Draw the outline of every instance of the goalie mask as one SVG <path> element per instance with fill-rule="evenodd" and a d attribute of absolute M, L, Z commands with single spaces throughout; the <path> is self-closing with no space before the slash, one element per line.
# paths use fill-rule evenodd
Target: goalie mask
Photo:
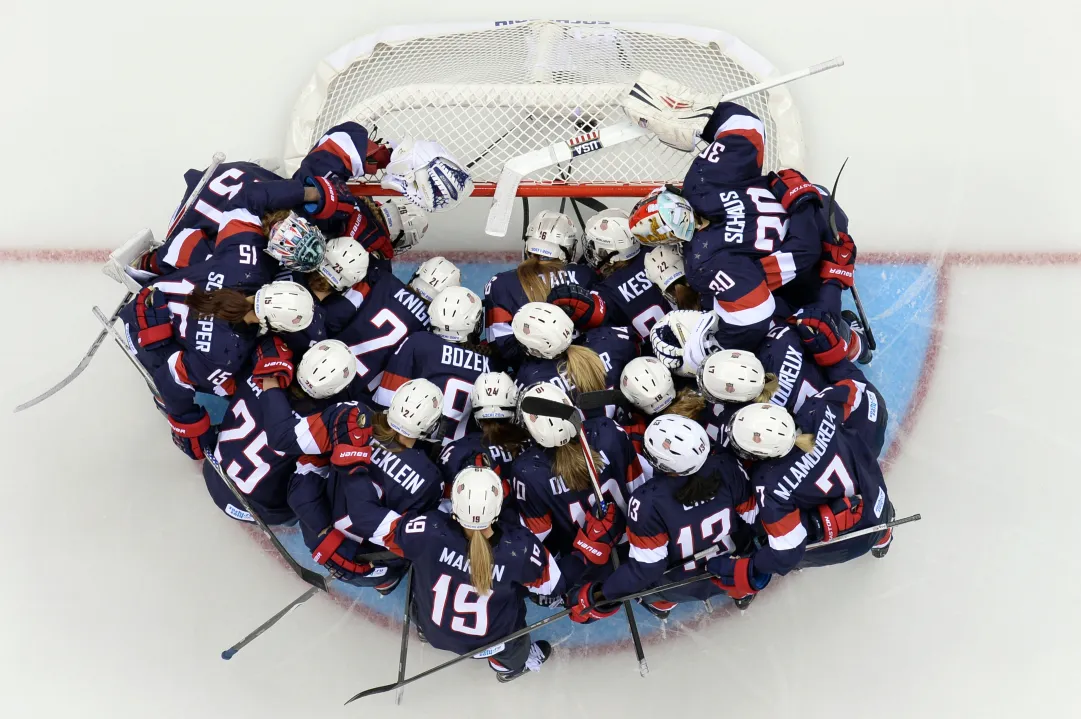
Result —
<path fill-rule="evenodd" d="M 410 201 L 425 211 L 436 213 L 445 211 L 454 207 L 473 192 L 473 183 L 469 174 L 444 146 L 436 142 L 415 140 L 406 137 L 394 150 L 381 182 L 381 187 L 398 191 Z"/>
<path fill-rule="evenodd" d="M 620 209 L 609 209 L 596 214 L 587 221 L 585 229 L 584 256 L 590 267 L 599 268 L 607 264 L 627 261 L 638 255 L 642 246 L 630 231 L 627 212 Z"/>
<path fill-rule="evenodd" d="M 312 322 L 314 315 L 314 300 L 306 288 L 297 283 L 289 281 L 278 281 L 262 286 L 255 294 L 253 309 L 260 325 L 260 335 L 272 330 L 283 332 L 296 332 L 306 329 Z"/>
<path fill-rule="evenodd" d="M 318 271 L 331 285 L 338 292 L 344 291 L 365 279 L 369 266 L 370 258 L 368 253 L 359 242 L 350 237 L 339 237 L 331 240 L 327 243 L 326 250 Z"/>
<path fill-rule="evenodd" d="M 579 234 L 577 228 L 567 216 L 561 213 L 549 210 L 541 210 L 528 225 L 525 235 L 523 257 L 528 259 L 530 255 L 543 259 L 560 260 L 566 263 L 574 263 L 578 258 Z"/>
<path fill-rule="evenodd" d="M 323 259 L 326 248 L 326 240 L 321 231 L 306 219 L 300 217 L 291 211 L 286 218 L 272 227 L 269 235 L 266 253 L 273 257 L 286 269 L 307 273 L 315 270 Z"/>
<path fill-rule="evenodd" d="M 662 245 L 690 241 L 695 231 L 695 214 L 690 204 L 683 196 L 665 188 L 658 188 L 635 205 L 630 214 L 629 222 L 631 230 L 641 243 L 647 246 Z"/>
<path fill-rule="evenodd" d="M 449 287 L 437 295 L 429 307 L 429 314 L 432 333 L 444 340 L 455 343 L 464 343 L 470 340 L 471 336 L 479 332 L 482 318 L 482 303 L 480 297 L 466 287 Z"/>
<path fill-rule="evenodd" d="M 460 286 L 461 271 L 451 262 L 440 255 L 429 259 L 420 265 L 408 283 L 410 288 L 430 304 L 439 293 L 450 287 Z"/>

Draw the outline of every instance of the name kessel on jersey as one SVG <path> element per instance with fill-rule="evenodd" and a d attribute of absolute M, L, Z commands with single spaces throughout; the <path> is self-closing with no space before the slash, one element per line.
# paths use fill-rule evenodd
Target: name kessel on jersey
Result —
<path fill-rule="evenodd" d="M 629 302 L 638 297 L 652 288 L 653 284 L 647 277 L 644 270 L 637 273 L 630 279 L 622 283 L 618 286 L 618 290 L 624 301 Z"/>

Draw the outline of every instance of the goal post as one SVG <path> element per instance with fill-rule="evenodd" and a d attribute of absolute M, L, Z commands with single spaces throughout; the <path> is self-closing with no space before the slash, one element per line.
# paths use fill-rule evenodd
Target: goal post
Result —
<path fill-rule="evenodd" d="M 727 32 L 673 24 L 589 21 L 507 21 L 390 27 L 347 44 L 322 60 L 296 103 L 289 126 L 284 155 L 285 171 L 292 174 L 312 145 L 329 127 L 351 119 L 363 124 L 375 137 L 396 140 L 409 136 L 441 142 L 472 173 L 476 197 L 492 196 L 502 169 L 509 159 L 605 127 L 628 122 L 618 101 L 642 70 L 653 70 L 700 91 L 722 95 L 777 77 L 778 72 L 764 57 Z M 516 195 L 526 197 L 636 197 L 665 182 L 681 182 L 695 154 L 677 151 L 648 135 L 538 171 L 521 180 Z M 738 100 L 761 117 L 766 127 L 765 169 L 803 166 L 803 145 L 799 116 L 789 91 L 782 86 Z M 353 187 L 358 194 L 389 195 L 376 177 Z"/>

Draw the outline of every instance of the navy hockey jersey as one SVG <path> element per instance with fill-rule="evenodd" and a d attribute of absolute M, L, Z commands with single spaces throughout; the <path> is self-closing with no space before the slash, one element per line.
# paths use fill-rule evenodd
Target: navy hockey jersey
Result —
<path fill-rule="evenodd" d="M 524 356 L 514 339 L 511 324 L 514 314 L 528 301 L 514 268 L 495 275 L 486 285 L 484 295 L 486 334 L 487 341 L 495 347 L 502 358 L 509 363 L 517 363 Z M 598 279 L 592 268 L 582 264 L 567 264 L 564 269 L 550 273 L 545 279 L 549 288 L 564 284 L 577 284 L 587 289 L 593 289 Z"/>
<path fill-rule="evenodd" d="M 728 452 L 710 456 L 700 472 L 721 475 L 724 481 L 712 499 L 687 506 L 673 496 L 690 479 L 659 474 L 631 495 L 627 510 L 629 557 L 604 583 L 603 592 L 606 597 L 617 597 L 636 592 L 662 581 L 677 581 L 701 573 L 702 565 L 687 560 L 678 572 L 664 573 L 707 548 L 716 547 L 721 551 L 734 552 L 738 546 L 732 535 L 742 532 L 746 536 L 758 513 L 746 472 L 738 460 Z M 710 583 L 702 583 L 703 597 L 719 593 Z"/>
<path fill-rule="evenodd" d="M 354 312 L 340 332 L 331 336 L 349 345 L 357 360 L 357 373 L 365 382 L 369 392 L 374 392 L 379 387 L 383 371 L 392 354 L 405 339 L 412 334 L 428 330 L 430 325 L 427 308 L 423 301 L 389 271 L 369 272 L 369 277 L 340 296 L 354 308 Z M 333 311 L 328 309 L 328 328 L 338 321 L 331 317 Z"/>
<path fill-rule="evenodd" d="M 533 446 L 515 459 L 512 468 L 515 493 L 523 523 L 544 542 L 549 549 L 561 556 L 568 556 L 579 528 L 585 525 L 586 515 L 597 502 L 591 486 L 585 490 L 569 490 L 562 478 L 554 473 L 551 458 L 553 450 Z M 626 511 L 626 498 L 645 481 L 637 455 L 628 436 L 610 418 L 587 419 L 583 424 L 591 448 L 601 456 L 603 466 L 598 466 L 600 486 L 606 500 L 614 502 L 621 513 Z"/>
<path fill-rule="evenodd" d="M 645 272 L 644 261 L 649 252 L 641 251 L 623 267 L 600 279 L 593 288 L 606 303 L 607 311 L 605 322 L 610 325 L 632 327 L 641 340 L 648 340 L 650 328 L 669 311 L 670 306 L 662 293 L 648 278 Z"/>
<path fill-rule="evenodd" d="M 815 434 L 815 444 L 812 452 L 806 454 L 796 447 L 785 457 L 756 462 L 750 473 L 760 511 L 760 518 L 768 536 L 768 544 L 758 549 L 753 556 L 755 571 L 768 574 L 784 574 L 796 567 L 803 556 L 808 534 L 800 511 L 812 511 L 818 506 L 836 498 L 860 495 L 863 503 L 862 519 L 852 528 L 856 530 L 882 523 L 888 504 L 885 482 L 876 455 L 855 430 L 842 424 L 853 409 L 854 398 L 824 393 L 808 399 L 794 420 L 801 431 Z"/>
<path fill-rule="evenodd" d="M 446 432 L 447 441 L 461 439 L 471 425 L 476 425 L 472 420 L 471 395 L 475 381 L 481 373 L 493 371 L 489 358 L 462 346 L 442 339 L 429 332 L 417 332 L 406 338 L 387 361 L 380 384 L 373 397 L 374 402 L 388 408 L 396 390 L 411 379 L 425 378 L 434 383 L 443 393 L 443 414 L 451 423 Z"/>
<path fill-rule="evenodd" d="M 813 360 L 804 353 L 802 345 L 797 333 L 792 327 L 786 324 L 775 327 L 769 331 L 755 353 L 763 365 L 765 372 L 775 374 L 778 379 L 779 390 L 771 397 L 771 403 L 784 407 L 792 414 L 798 413 L 807 398 L 816 394 L 826 387 L 827 383 L 822 374 L 821 369 Z"/>
<path fill-rule="evenodd" d="M 480 431 L 468 433 L 461 438 L 446 444 L 439 456 L 439 464 L 443 474 L 449 500 L 449 490 L 456 475 L 465 468 L 477 465 L 476 460 L 477 456 L 486 456 L 492 469 L 503 479 L 504 499 L 498 520 L 505 523 L 519 523 L 519 516 L 511 482 L 513 458 L 507 449 L 498 445 L 491 445 L 484 441 L 484 435 Z"/>
<path fill-rule="evenodd" d="M 524 627 L 526 611 L 524 598 L 527 591 L 540 595 L 560 595 L 566 590 L 563 570 L 542 543 L 524 527 L 495 523 L 490 541 L 493 557 L 493 587 L 490 593 L 481 597 L 472 585 L 469 567 L 469 539 L 454 521 L 438 511 L 419 515 L 409 514 L 395 519 L 383 536 L 382 544 L 413 562 L 413 590 L 418 626 L 433 647 L 461 654 L 473 652 L 488 643 Z M 567 561 L 582 561 L 571 556 Z"/>

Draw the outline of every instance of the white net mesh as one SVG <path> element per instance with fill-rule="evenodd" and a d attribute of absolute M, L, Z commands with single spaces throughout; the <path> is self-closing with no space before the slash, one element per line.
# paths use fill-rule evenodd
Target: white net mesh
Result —
<path fill-rule="evenodd" d="M 407 136 L 440 141 L 469 169 L 476 183 L 495 182 L 507 159 L 600 127 L 628 121 L 616 102 L 642 70 L 650 69 L 701 91 L 724 94 L 759 82 L 774 71 L 763 59 L 733 37 L 709 30 L 711 41 L 645 31 L 631 25 L 583 25 L 536 21 L 525 23 L 438 33 L 439 28 L 418 28 L 415 37 L 403 38 L 406 28 L 394 28 L 394 41 L 370 37 L 353 44 L 360 52 L 338 51 L 320 71 L 298 103 L 286 160 L 295 162 L 330 126 L 352 119 L 373 130 L 373 136 L 397 140 Z M 523 187 L 540 184 L 649 185 L 681 180 L 695 154 L 676 151 L 649 137 L 576 158 L 570 163 L 540 171 L 523 182 Z M 764 120 L 767 137 L 765 165 L 770 169 L 793 163 L 790 155 L 799 153 L 798 118 L 778 123 L 778 114 L 793 113 L 789 94 L 780 88 L 739 100 Z M 704 31 L 685 29 L 700 36 Z"/>

